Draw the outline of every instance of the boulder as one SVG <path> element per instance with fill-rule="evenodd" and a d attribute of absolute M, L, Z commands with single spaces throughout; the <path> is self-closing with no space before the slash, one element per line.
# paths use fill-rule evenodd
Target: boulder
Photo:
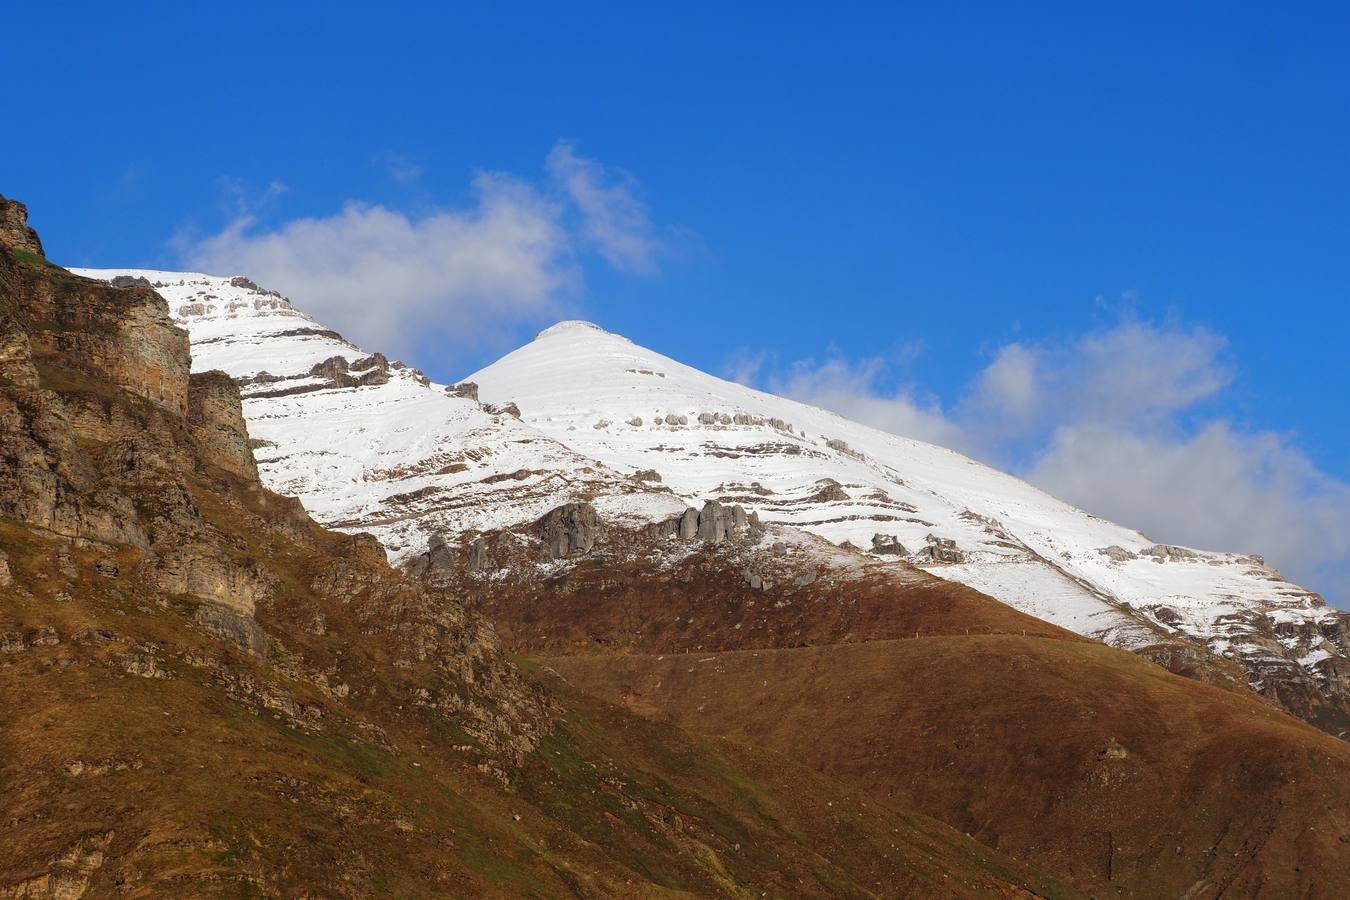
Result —
<path fill-rule="evenodd" d="M 709 500 L 705 504 L 698 517 L 698 523 L 697 536 L 702 540 L 713 543 L 719 543 L 727 536 L 731 526 L 731 511 L 717 501 Z"/>
<path fill-rule="evenodd" d="M 726 506 L 716 501 L 708 500 L 698 514 L 696 535 L 701 539 L 713 543 L 719 543 L 727 537 L 750 526 L 751 520 L 740 505 Z M 754 524 L 758 526 L 757 516 Z"/>
<path fill-rule="evenodd" d="M 691 507 L 681 516 L 678 535 L 681 540 L 692 540 L 698 535 L 699 519 L 699 512 L 695 509 Z"/>
<path fill-rule="evenodd" d="M 113 287 L 121 289 L 140 288 L 153 289 L 154 285 L 144 276 L 132 276 L 122 275 L 113 277 L 109 282 Z"/>
<path fill-rule="evenodd" d="M 414 560 L 411 567 L 413 573 L 419 577 L 433 577 L 454 574 L 458 554 L 448 544 L 442 534 L 434 533 L 429 540 L 428 549 Z"/>
<path fill-rule="evenodd" d="M 821 486 L 817 492 L 808 499 L 815 502 L 849 501 L 851 497 L 838 482 L 830 478 L 825 478 L 816 482 Z"/>
<path fill-rule="evenodd" d="M 518 419 L 521 419 L 521 412 L 518 406 L 515 402 L 507 401 L 509 402 L 484 404 L 483 409 L 490 414 L 495 415 L 508 415 Z"/>

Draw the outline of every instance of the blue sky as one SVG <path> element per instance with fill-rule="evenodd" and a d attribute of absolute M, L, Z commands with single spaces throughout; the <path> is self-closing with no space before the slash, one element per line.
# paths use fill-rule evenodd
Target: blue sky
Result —
<path fill-rule="evenodd" d="M 249 266 L 364 343 L 389 346 L 443 380 L 471 371 L 562 315 L 589 318 L 693 365 L 821 402 L 880 425 L 955 444 L 1163 539 L 1262 551 L 1341 603 L 1350 593 L 1350 422 L 1344 344 L 1350 313 L 1350 15 L 1338 4 L 888 5 L 684 6 L 664 11 L 628 5 L 248 5 L 15 3 L 6 10 L 11 132 L 0 157 L 0 191 L 27 201 L 52 257 L 68 265 Z M 380 267 L 349 268 L 354 243 L 418 276 L 384 292 Z"/>

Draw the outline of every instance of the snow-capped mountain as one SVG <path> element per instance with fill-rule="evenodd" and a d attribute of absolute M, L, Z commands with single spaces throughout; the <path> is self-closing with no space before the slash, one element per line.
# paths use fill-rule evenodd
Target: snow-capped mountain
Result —
<path fill-rule="evenodd" d="M 1025 482 L 946 449 L 863 426 L 823 410 L 710 376 L 585 322 L 565 322 L 544 330 L 534 341 L 473 375 L 484 401 L 515 401 L 527 422 L 578 452 L 621 472 L 656 471 L 667 489 L 693 503 L 707 498 L 740 503 L 767 522 L 793 526 L 882 555 L 895 555 L 944 578 L 967 584 L 1022 611 L 1125 648 L 1140 649 L 1176 632 L 1200 640 L 1216 653 L 1242 661 L 1258 679 L 1260 670 L 1292 667 L 1321 682 L 1337 676 L 1345 657 L 1339 615 L 1312 592 L 1287 582 L 1259 557 L 1167 546 L 1066 504 Z"/>
<path fill-rule="evenodd" d="M 566 501 L 588 500 L 606 521 L 633 525 L 665 519 L 708 500 L 739 504 L 770 524 L 798 528 L 978 589 L 1024 612 L 1126 649 L 1142 650 L 1182 638 L 1242 664 L 1256 688 L 1281 692 L 1288 685 L 1344 700 L 1350 678 L 1345 619 L 1312 592 L 1286 581 L 1258 557 L 1167 546 L 1059 501 L 1028 484 L 949 450 L 856 424 L 834 414 L 707 375 L 586 322 L 563 322 L 458 385 L 436 385 L 416 370 L 364 351 L 249 279 L 141 270 L 76 270 L 97 279 L 146 279 L 164 295 L 176 320 L 190 332 L 194 370 L 222 369 L 240 381 L 261 475 L 270 488 L 300 497 L 317 520 L 332 527 L 376 533 L 396 562 L 422 552 L 437 533 L 454 542 L 468 534 L 529 523 Z"/>
<path fill-rule="evenodd" d="M 78 274 L 103 280 L 146 279 L 164 296 L 177 323 L 190 332 L 193 371 L 223 370 L 240 382 L 244 409 L 261 476 L 271 489 L 300 498 L 315 519 L 330 527 L 375 533 L 395 561 L 425 550 L 431 534 L 487 531 L 534 520 L 567 500 L 590 500 L 605 518 L 642 523 L 683 512 L 685 505 L 655 485 L 629 478 L 579 454 L 516 418 L 509 409 L 497 410 L 432 382 L 416 369 L 359 348 L 293 306 L 285 298 L 246 279 L 148 270 L 76 270 Z"/>

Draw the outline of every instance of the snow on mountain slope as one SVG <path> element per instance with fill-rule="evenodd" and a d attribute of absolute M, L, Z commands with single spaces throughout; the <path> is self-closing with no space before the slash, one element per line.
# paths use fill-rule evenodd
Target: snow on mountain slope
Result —
<path fill-rule="evenodd" d="M 578 452 L 626 474 L 655 469 L 666 488 L 693 504 L 709 499 L 741 503 L 767 521 L 807 529 L 828 539 L 905 558 L 936 575 L 970 585 L 1032 615 L 1133 650 L 1158 642 L 1159 634 L 1183 634 L 1245 664 L 1255 682 L 1274 669 L 1294 670 L 1323 682 L 1334 670 L 1325 660 L 1345 662 L 1337 616 L 1316 594 L 1285 581 L 1258 557 L 1160 546 L 1142 534 L 1087 514 L 1019 480 L 946 449 L 859 425 L 832 413 L 715 378 L 584 322 L 563 322 L 540 333 L 534 341 L 471 376 L 485 401 L 516 401 L 525 421 Z"/>
<path fill-rule="evenodd" d="M 193 371 L 223 370 L 241 383 L 244 409 L 262 478 L 275 491 L 299 497 L 316 520 L 331 527 L 375 533 L 395 560 L 425 550 L 430 534 L 484 531 L 531 521 L 568 500 L 589 499 L 606 518 L 644 523 L 681 512 L 686 506 L 657 487 L 633 480 L 583 457 L 509 414 L 485 411 L 475 400 L 450 394 L 416 370 L 363 351 L 292 306 L 288 300 L 245 279 L 146 270 L 73 270 L 96 279 L 145 278 L 166 298 L 176 321 L 190 332 Z"/>
<path fill-rule="evenodd" d="M 464 386 L 435 385 L 418 371 L 362 350 L 247 278 L 139 270 L 75 270 L 94 279 L 145 278 L 159 290 L 191 337 L 194 370 L 223 369 L 239 381 L 262 478 L 273 489 L 300 497 L 316 519 L 331 527 L 374 532 L 397 562 L 424 551 L 435 533 L 462 544 L 467 534 L 528 523 L 569 500 L 589 500 L 609 522 L 633 524 L 662 520 L 709 499 L 741 504 L 767 522 L 801 529 L 890 558 L 900 558 L 1069 629 L 1154 656 L 1185 638 L 1241 663 L 1256 686 L 1280 696 L 1293 692 L 1305 700 L 1280 702 L 1314 716 L 1305 698 L 1330 697 L 1343 717 L 1350 708 L 1350 617 L 1327 608 L 1317 595 L 1285 581 L 1257 557 L 1168 547 L 1058 501 L 1025 483 L 948 450 L 855 424 L 834 414 L 711 377 L 586 323 L 564 322 L 475 375 L 484 405 Z M 524 421 L 505 412 L 506 401 L 518 402 Z"/>

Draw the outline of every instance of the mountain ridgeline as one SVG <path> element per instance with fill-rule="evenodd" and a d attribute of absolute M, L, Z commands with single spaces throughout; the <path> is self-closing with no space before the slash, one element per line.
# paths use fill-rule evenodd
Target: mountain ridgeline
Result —
<path fill-rule="evenodd" d="M 417 370 L 355 346 L 278 295 L 245 278 L 137 270 L 84 270 L 90 277 L 153 284 L 192 339 L 195 369 L 222 368 L 239 382 L 263 480 L 274 490 L 297 496 L 322 524 L 376 534 L 396 564 L 408 562 L 437 544 L 491 563 L 472 549 L 486 535 L 527 526 L 563 503 L 589 503 L 601 523 L 619 529 L 644 528 L 710 502 L 742 507 L 766 524 L 809 532 L 873 560 L 884 560 L 971 587 L 1028 614 L 1151 659 L 1169 669 L 1216 683 L 1243 682 L 1271 702 L 1337 735 L 1350 728 L 1350 618 L 1249 553 L 1213 552 L 1165 544 L 1070 506 L 1022 481 L 943 448 L 864 427 L 831 413 L 707 375 L 586 322 L 563 322 L 457 385 L 437 385 Z"/>
<path fill-rule="evenodd" d="M 1343 897 L 1350 893 L 1350 744 L 1334 734 L 1347 725 L 1345 618 L 1253 557 L 1158 545 L 960 456 L 705 375 L 585 323 L 564 323 L 458 385 L 438 385 L 410 366 L 356 346 L 249 278 L 133 270 L 69 271 L 49 262 L 21 204 L 0 198 L 0 811 L 0 897 L 165 896 Z"/>

